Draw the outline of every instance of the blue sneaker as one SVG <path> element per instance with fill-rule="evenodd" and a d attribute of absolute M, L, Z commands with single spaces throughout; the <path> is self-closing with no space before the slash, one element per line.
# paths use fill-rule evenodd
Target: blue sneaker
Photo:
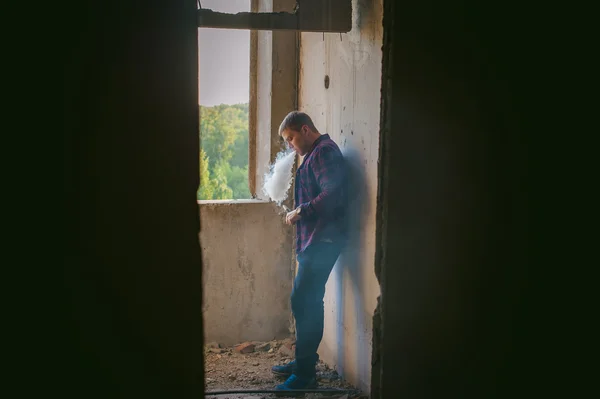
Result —
<path fill-rule="evenodd" d="M 279 391 L 289 391 L 307 389 L 316 389 L 318 385 L 315 377 L 304 377 L 292 374 L 283 384 L 277 385 L 275 389 Z"/>
<path fill-rule="evenodd" d="M 280 377 L 286 378 L 286 379 L 292 375 L 296 370 L 296 361 L 294 360 L 284 365 L 277 365 L 272 367 L 272 373 L 277 376 Z"/>

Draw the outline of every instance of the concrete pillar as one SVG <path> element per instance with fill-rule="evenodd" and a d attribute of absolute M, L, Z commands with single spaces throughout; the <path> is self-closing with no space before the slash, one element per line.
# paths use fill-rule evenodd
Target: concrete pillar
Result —
<path fill-rule="evenodd" d="M 380 311 L 376 317 L 372 398 L 473 398 L 540 397 L 538 390 L 555 383 L 545 378 L 541 384 L 532 384 L 539 368 L 527 340 L 532 323 L 523 305 L 528 265 L 525 169 L 522 118 L 530 106 L 520 102 L 529 82 L 521 70 L 529 52 L 523 40 L 530 23 L 520 25 L 513 6 L 497 9 L 492 19 L 485 7 L 443 2 L 402 2 L 385 0 L 384 31 L 378 220 L 376 269 L 382 290 Z"/>
<path fill-rule="evenodd" d="M 296 109 L 298 94 L 297 88 L 298 58 L 298 46 L 297 33 L 292 31 L 252 31 L 251 36 L 251 47 L 255 52 L 251 60 L 251 74 L 253 80 L 251 94 L 256 99 L 255 106 L 251 107 L 251 120 L 255 122 L 250 131 L 251 137 L 251 143 L 250 163 L 254 169 L 254 173 L 250 176 L 251 190 L 259 198 L 264 198 L 262 187 L 269 163 L 273 162 L 278 152 L 283 149 L 282 142 L 278 134 L 279 125 L 287 113 Z M 295 0 L 260 0 L 253 3 L 253 11 L 264 12 L 291 11 L 295 4 Z"/>

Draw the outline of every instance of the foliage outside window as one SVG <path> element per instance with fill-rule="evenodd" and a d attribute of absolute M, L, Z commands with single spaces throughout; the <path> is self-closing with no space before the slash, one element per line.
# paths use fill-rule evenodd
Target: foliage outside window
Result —
<path fill-rule="evenodd" d="M 224 104 L 210 107 L 200 106 L 200 138 L 201 142 L 200 159 L 200 185 L 197 195 L 197 200 L 240 199 L 252 198 L 249 190 L 248 173 L 249 158 L 248 149 L 248 103 L 245 104 L 226 105 Z"/>

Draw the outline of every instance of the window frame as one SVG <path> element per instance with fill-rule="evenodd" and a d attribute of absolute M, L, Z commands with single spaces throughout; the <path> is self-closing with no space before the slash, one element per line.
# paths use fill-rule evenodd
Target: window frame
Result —
<path fill-rule="evenodd" d="M 349 32 L 352 27 L 352 0 L 251 0 L 251 12 L 233 14 L 219 13 L 206 9 L 198 9 L 198 28 L 245 29 L 250 30 L 250 77 L 248 143 L 249 158 L 248 173 L 248 183 L 251 196 L 250 200 L 269 201 L 260 188 L 269 166 L 284 147 L 278 133 L 279 125 L 288 112 L 298 109 L 299 57 L 301 32 L 315 31 L 324 32 Z M 264 26 L 265 18 L 282 22 L 278 26 L 272 25 Z M 286 11 L 294 8 L 299 3 L 300 7 L 292 13 Z M 321 17 L 315 18 L 315 13 Z"/>

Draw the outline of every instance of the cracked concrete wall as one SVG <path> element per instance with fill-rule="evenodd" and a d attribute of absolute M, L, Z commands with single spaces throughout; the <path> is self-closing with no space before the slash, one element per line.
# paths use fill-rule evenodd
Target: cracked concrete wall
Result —
<path fill-rule="evenodd" d="M 227 346 L 249 340 L 265 341 L 289 336 L 290 297 L 292 281 L 292 249 L 291 228 L 282 222 L 283 217 L 277 213 L 281 210 L 275 204 L 256 200 L 236 201 L 201 201 L 200 210 L 201 231 L 200 236 L 203 264 L 203 313 L 205 342 L 216 341 Z"/>
<path fill-rule="evenodd" d="M 340 147 L 350 162 L 353 188 L 350 192 L 351 212 L 351 240 L 335 267 L 328 282 L 325 300 L 325 333 L 319 352 L 323 360 L 332 365 L 348 380 L 365 391 L 369 391 L 371 370 L 372 319 L 380 289 L 374 270 L 378 156 L 382 54 L 382 0 L 354 0 L 353 5 L 353 30 L 346 34 L 330 33 L 301 33 L 299 108 L 311 115 L 318 129 L 323 133 L 329 133 Z M 329 76 L 329 88 L 325 87 L 325 76 Z"/>

